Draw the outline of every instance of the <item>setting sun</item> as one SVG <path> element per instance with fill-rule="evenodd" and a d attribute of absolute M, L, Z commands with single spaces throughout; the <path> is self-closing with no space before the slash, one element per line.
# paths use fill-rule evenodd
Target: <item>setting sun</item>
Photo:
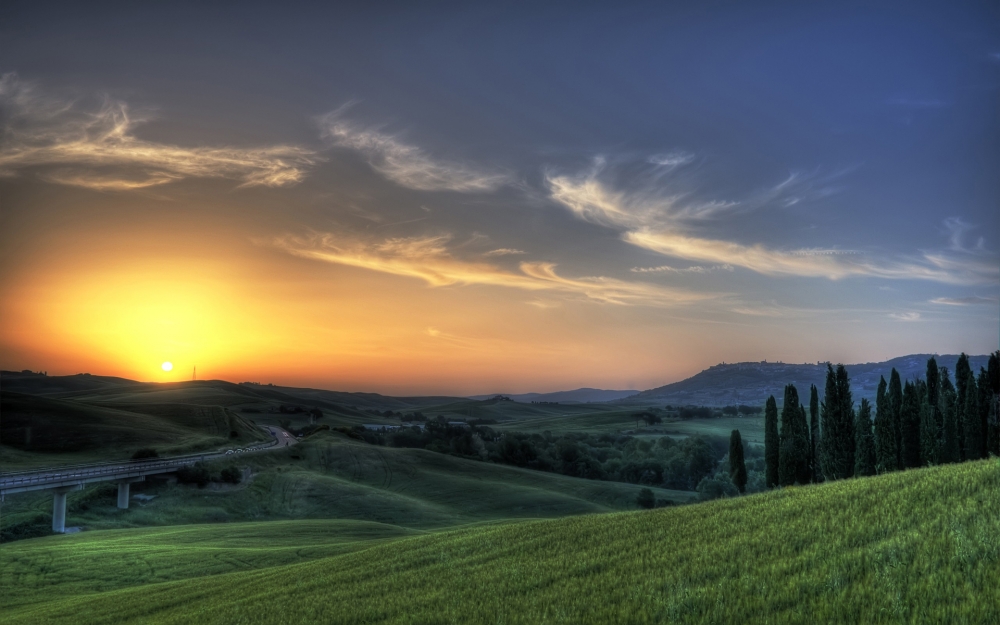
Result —
<path fill-rule="evenodd" d="M 173 365 L 171 362 L 167 361 L 167 362 L 162 363 L 161 367 L 165 372 L 169 372 L 173 369 Z"/>

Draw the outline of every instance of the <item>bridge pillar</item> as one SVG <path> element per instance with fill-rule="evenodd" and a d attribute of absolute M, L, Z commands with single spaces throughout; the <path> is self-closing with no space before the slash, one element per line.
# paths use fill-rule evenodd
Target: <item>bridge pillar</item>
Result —
<path fill-rule="evenodd" d="M 66 495 L 69 491 L 82 490 L 82 485 L 61 487 L 54 489 L 53 510 L 53 518 L 52 527 L 53 533 L 65 533 Z"/>
<path fill-rule="evenodd" d="M 144 481 L 145 477 L 140 477 L 136 478 L 130 478 L 118 480 L 118 492 L 117 507 L 120 509 L 127 509 L 129 506 L 129 502 L 130 484 L 134 482 L 139 482 Z"/>

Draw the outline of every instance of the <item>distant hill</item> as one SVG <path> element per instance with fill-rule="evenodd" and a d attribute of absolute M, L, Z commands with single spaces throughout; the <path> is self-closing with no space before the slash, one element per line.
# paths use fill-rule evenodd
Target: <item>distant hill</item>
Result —
<path fill-rule="evenodd" d="M 546 393 L 500 394 L 518 402 L 526 403 L 535 402 L 582 403 L 605 402 L 623 399 L 638 394 L 637 390 L 608 390 L 589 388 L 581 388 L 573 390 Z M 494 394 L 471 396 L 470 399 L 479 400 L 489 399 L 499 394 Z"/>
<path fill-rule="evenodd" d="M 806 403 L 810 385 L 816 385 L 822 395 L 825 383 L 826 363 L 794 364 L 762 361 L 715 365 L 685 380 L 645 391 L 625 399 L 624 403 L 661 403 L 665 404 L 719 406 L 739 404 L 762 405 L 771 394 L 781 403 L 785 384 L 794 384 Z M 851 388 L 855 402 L 865 397 L 873 402 L 880 376 L 888 378 L 893 367 L 905 381 L 924 377 L 928 360 L 932 354 L 913 354 L 892 359 L 885 362 L 846 365 L 851 381 Z M 945 367 L 953 374 L 958 355 L 934 355 L 940 368 Z M 976 372 L 988 364 L 988 355 L 969 356 L 971 369 Z"/>

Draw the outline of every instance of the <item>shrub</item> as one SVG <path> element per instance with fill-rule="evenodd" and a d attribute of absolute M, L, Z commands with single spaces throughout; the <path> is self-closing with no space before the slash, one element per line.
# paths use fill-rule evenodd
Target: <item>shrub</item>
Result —
<path fill-rule="evenodd" d="M 195 484 L 201 489 L 210 482 L 210 475 L 208 470 L 200 461 L 192 466 L 184 466 L 178 469 L 177 474 L 178 482 L 182 484 Z"/>
<path fill-rule="evenodd" d="M 699 499 L 704 500 L 709 500 L 724 497 L 736 497 L 739 493 L 738 489 L 729 481 L 718 475 L 715 477 L 707 477 L 701 480 L 696 489 L 699 494 Z"/>
<path fill-rule="evenodd" d="M 637 495 L 636 502 L 640 508 L 651 509 L 655 507 L 656 501 L 654 494 L 650 488 L 642 488 Z"/>
<path fill-rule="evenodd" d="M 242 480 L 242 472 L 234 466 L 223 468 L 220 474 L 220 479 L 224 482 L 232 484 L 239 484 Z"/>

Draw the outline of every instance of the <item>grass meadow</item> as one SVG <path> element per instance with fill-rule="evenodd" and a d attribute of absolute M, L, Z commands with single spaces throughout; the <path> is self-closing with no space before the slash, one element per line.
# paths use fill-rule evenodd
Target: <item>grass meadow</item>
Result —
<path fill-rule="evenodd" d="M 116 559 L 143 557 L 130 552 L 126 533 L 99 532 L 24 541 L 0 547 L 6 591 L 16 598 L 2 612 L 4 623 L 633 623 L 676 622 L 863 623 L 992 623 L 1000 619 L 1000 462 L 990 460 L 776 491 L 682 507 L 468 527 L 413 536 L 381 534 L 349 549 L 336 544 L 358 542 L 357 529 L 303 525 L 303 540 L 296 540 L 296 522 L 259 524 L 245 546 L 235 525 L 233 544 L 217 527 L 187 528 L 187 539 L 165 540 L 148 558 L 150 570 L 177 570 L 174 580 L 133 587 L 114 578 L 134 578 L 137 564 L 116 565 Z M 347 549 L 306 562 L 280 562 L 255 552 L 274 541 L 277 554 L 292 544 L 309 544 L 313 550 Z M 101 588 L 66 581 L 91 575 L 94 562 L 108 571 Z M 225 572 L 208 564 L 243 557 L 253 570 Z M 156 543 L 156 531 L 133 539 Z M 184 564 L 189 557 L 207 566 Z"/>
<path fill-rule="evenodd" d="M 515 518 L 545 518 L 633 509 L 640 486 L 618 482 L 596 481 L 460 458 L 420 449 L 380 447 L 353 440 L 335 432 L 320 432 L 287 449 L 247 454 L 209 464 L 215 475 L 227 464 L 248 469 L 253 477 L 236 487 L 217 485 L 204 489 L 155 481 L 132 485 L 132 493 L 156 496 L 148 503 L 133 501 L 128 511 L 116 509 L 116 486 L 106 482 L 67 495 L 67 525 L 97 530 L 168 525 L 330 518 L 375 522 L 419 529 L 452 527 L 456 525 Z M 13 494 L 0 506 L 5 534 L 36 535 L 47 534 L 51 523 L 51 492 Z M 656 488 L 656 497 L 681 502 L 693 498 L 696 493 Z"/>

